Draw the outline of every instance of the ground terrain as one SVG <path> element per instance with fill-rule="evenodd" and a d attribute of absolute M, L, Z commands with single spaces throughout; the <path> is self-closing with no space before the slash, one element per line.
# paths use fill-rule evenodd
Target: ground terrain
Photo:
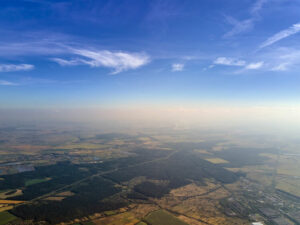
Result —
<path fill-rule="evenodd" d="M 253 135 L 237 134 L 225 134 L 221 131 L 217 132 L 177 130 L 167 129 L 141 131 L 105 132 L 94 129 L 67 127 L 39 127 L 17 126 L 15 127 L 0 127 L 0 224 L 109 224 L 113 225 L 126 224 L 130 225 L 183 224 L 199 225 L 204 224 L 251 224 L 251 222 L 259 221 L 265 224 L 300 224 L 300 158 L 299 151 L 300 145 L 297 141 L 292 142 Z"/>

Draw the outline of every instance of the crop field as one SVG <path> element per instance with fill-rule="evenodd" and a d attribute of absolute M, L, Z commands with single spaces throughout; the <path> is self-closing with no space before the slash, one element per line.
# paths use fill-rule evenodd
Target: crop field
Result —
<path fill-rule="evenodd" d="M 280 190 L 284 191 L 290 194 L 300 197 L 300 179 L 294 179 L 287 177 L 288 178 L 285 177 L 281 178 L 277 178 L 276 181 L 276 188 Z"/>
<path fill-rule="evenodd" d="M 221 158 L 206 158 L 206 160 L 212 163 L 216 164 L 220 164 L 229 163 L 228 161 Z"/>
<path fill-rule="evenodd" d="M 25 201 L 21 201 L 7 200 L 0 200 L 0 204 L 19 204 L 24 202 Z"/>
<path fill-rule="evenodd" d="M 145 222 L 141 221 L 136 224 L 137 225 L 147 225 Z"/>
<path fill-rule="evenodd" d="M 145 220 L 148 224 L 153 225 L 186 225 L 188 224 L 180 220 L 176 217 L 169 213 L 164 210 L 159 210 L 157 211 L 152 212 L 147 216 L 146 216 Z"/>
<path fill-rule="evenodd" d="M 93 220 L 94 224 L 99 225 L 134 225 L 140 221 L 136 218 L 135 218 L 134 214 L 133 214 L 129 212 L 124 212 L 126 213 L 121 213 L 116 215 L 108 216 L 107 217 L 96 220 Z"/>
<path fill-rule="evenodd" d="M 8 212 L 4 211 L 5 212 L 0 212 L 0 225 L 4 225 L 17 219 L 18 218 Z"/>
<path fill-rule="evenodd" d="M 10 206 L 5 205 L 1 205 L 0 203 L 0 212 L 8 211 L 9 210 L 13 208 L 13 205 L 8 205 Z"/>
<path fill-rule="evenodd" d="M 89 222 L 81 222 L 81 225 L 96 225 L 92 222 L 88 221 Z"/>
<path fill-rule="evenodd" d="M 21 189 L 18 189 L 14 190 L 7 190 L 9 191 L 0 192 L 0 199 L 5 199 L 14 197 L 22 195 L 23 193 Z"/>

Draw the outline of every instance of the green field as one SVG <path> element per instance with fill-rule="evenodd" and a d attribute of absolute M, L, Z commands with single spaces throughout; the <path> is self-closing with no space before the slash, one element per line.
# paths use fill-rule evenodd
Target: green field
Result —
<path fill-rule="evenodd" d="M 43 178 L 39 179 L 35 179 L 27 180 L 25 183 L 25 185 L 26 187 L 32 185 L 48 181 L 50 179 L 48 178 Z"/>
<path fill-rule="evenodd" d="M 8 223 L 17 219 L 18 218 L 13 215 L 5 211 L 4 212 L 0 212 L 0 225 L 3 225 Z"/>
<path fill-rule="evenodd" d="M 96 225 L 92 222 L 88 221 L 89 222 L 81 222 L 82 225 Z"/>
<path fill-rule="evenodd" d="M 135 225 L 148 225 L 146 223 L 141 221 L 142 222 L 140 222 Z"/>
<path fill-rule="evenodd" d="M 159 210 L 151 213 L 145 217 L 145 221 L 150 225 L 186 225 L 188 224 L 180 220 L 171 214 L 163 210 Z"/>

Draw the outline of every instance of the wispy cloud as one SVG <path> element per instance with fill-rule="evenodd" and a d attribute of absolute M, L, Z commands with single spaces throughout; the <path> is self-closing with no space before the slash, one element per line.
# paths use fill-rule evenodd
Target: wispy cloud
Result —
<path fill-rule="evenodd" d="M 290 36 L 298 33 L 299 31 L 300 33 L 300 23 L 298 23 L 293 25 L 287 29 L 281 31 L 269 38 L 264 42 L 260 45 L 260 48 L 263 48 L 271 45 L 281 40 Z"/>
<path fill-rule="evenodd" d="M 215 60 L 214 60 L 213 64 L 219 65 L 234 66 L 243 66 L 247 63 L 243 60 L 236 59 L 234 58 L 223 57 L 219 57 Z"/>
<path fill-rule="evenodd" d="M 252 15 L 256 14 L 257 13 L 261 10 L 263 6 L 268 0 L 258 0 L 258 2 L 257 0 L 253 6 L 250 11 Z"/>
<path fill-rule="evenodd" d="M 254 63 L 252 63 L 249 64 L 244 68 L 248 70 L 253 70 L 262 68 L 264 64 L 264 62 L 262 61 Z"/>
<path fill-rule="evenodd" d="M 57 63 L 62 66 L 73 66 L 78 65 L 84 63 L 81 60 L 77 59 L 72 59 L 68 60 L 60 58 L 51 58 L 51 60 Z"/>
<path fill-rule="evenodd" d="M 76 55 L 81 56 L 81 58 L 78 58 L 69 60 L 65 59 L 57 58 L 51 59 L 63 66 L 72 66 L 81 64 L 85 64 L 94 67 L 103 67 L 112 68 L 113 70 L 112 74 L 116 74 L 131 69 L 135 69 L 140 67 L 146 64 L 150 61 L 150 57 L 144 53 L 131 53 L 119 51 L 115 52 L 109 51 L 108 50 L 94 51 L 83 49 L 71 49 L 72 53 Z"/>
<path fill-rule="evenodd" d="M 288 70 L 288 67 L 292 64 L 288 62 L 282 62 L 284 63 L 280 63 L 279 65 L 273 67 L 271 70 L 276 71 L 284 71 Z"/>
<path fill-rule="evenodd" d="M 182 71 L 183 70 L 185 65 L 183 64 L 172 64 L 172 71 L 174 72 L 178 71 Z"/>
<path fill-rule="evenodd" d="M 225 39 L 226 37 L 230 37 L 250 30 L 253 28 L 253 20 L 251 19 L 249 19 L 241 21 L 237 20 L 234 18 L 230 16 L 226 16 L 226 19 L 227 23 L 231 24 L 234 27 L 231 30 L 224 35 Z"/>
<path fill-rule="evenodd" d="M 0 72 L 9 72 L 22 71 L 26 71 L 31 70 L 35 67 L 33 65 L 29 64 L 0 64 Z"/>
<path fill-rule="evenodd" d="M 32 32 L 22 33 L 5 33 L 5 35 L 10 36 L 18 36 L 17 40 L 13 39 L 10 41 L 4 41 L 0 39 L 0 56 L 24 56 L 33 55 L 46 56 L 64 54 L 68 51 L 68 45 L 72 44 L 76 44 L 71 37 L 57 33 L 53 33 L 45 32 L 47 33 L 39 32 Z"/>
<path fill-rule="evenodd" d="M 260 18 L 259 12 L 260 12 L 263 7 L 263 5 L 269 0 L 257 0 L 254 4 L 250 9 L 250 16 L 248 19 L 242 20 L 238 20 L 230 16 L 225 16 L 226 22 L 233 26 L 233 27 L 229 32 L 225 33 L 224 37 L 226 38 L 237 35 L 241 33 L 247 32 L 251 30 L 254 26 L 255 22 L 259 20 Z"/>
<path fill-rule="evenodd" d="M 14 86 L 19 84 L 8 81 L 4 80 L 0 80 L 0 85 L 5 86 Z"/>
<path fill-rule="evenodd" d="M 299 49 L 289 48 L 277 48 L 279 49 L 272 50 L 272 51 L 268 53 L 267 58 L 270 62 L 270 70 L 275 71 L 287 71 L 293 68 L 299 68 L 300 62 L 300 51 Z"/>

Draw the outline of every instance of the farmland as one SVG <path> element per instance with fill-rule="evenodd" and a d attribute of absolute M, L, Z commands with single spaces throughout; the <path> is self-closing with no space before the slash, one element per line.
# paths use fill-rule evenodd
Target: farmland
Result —
<path fill-rule="evenodd" d="M 145 220 L 148 224 L 153 225 L 186 225 L 188 224 L 184 222 L 175 217 L 171 214 L 163 210 L 159 210 L 157 211 L 151 212 L 147 217 L 146 215 Z"/>
<path fill-rule="evenodd" d="M 261 208 L 277 207 L 281 217 L 286 218 L 286 214 L 281 214 L 286 209 L 280 206 L 290 204 L 295 208 L 288 208 L 289 217 L 296 218 L 297 207 L 298 177 L 298 157 L 291 157 L 285 152 L 272 152 L 272 146 L 256 144 L 242 137 L 225 139 L 221 134 L 212 137 L 206 133 L 164 132 L 150 131 L 146 134 L 98 133 L 89 131 L 77 133 L 72 130 L 66 131 L 57 129 L 53 130 L 35 130 L 36 139 L 30 140 L 30 131 L 18 130 L 2 133 L 3 145 L 0 146 L 0 151 L 6 162 L 0 165 L 2 173 L 0 177 L 0 210 L 24 221 L 45 222 L 52 224 L 64 223 L 68 225 L 75 224 L 107 224 L 116 225 L 155 224 L 159 221 L 170 220 L 174 224 L 189 224 L 193 225 L 212 224 L 248 224 L 254 220 L 270 221 L 261 212 Z"/>
<path fill-rule="evenodd" d="M 40 183 L 45 182 L 51 179 L 52 178 L 42 178 L 40 179 L 33 179 L 25 181 L 25 186 L 28 186 Z"/>
<path fill-rule="evenodd" d="M 220 158 L 206 158 L 206 160 L 212 163 L 217 164 L 221 164 L 228 163 L 228 161 Z"/>

